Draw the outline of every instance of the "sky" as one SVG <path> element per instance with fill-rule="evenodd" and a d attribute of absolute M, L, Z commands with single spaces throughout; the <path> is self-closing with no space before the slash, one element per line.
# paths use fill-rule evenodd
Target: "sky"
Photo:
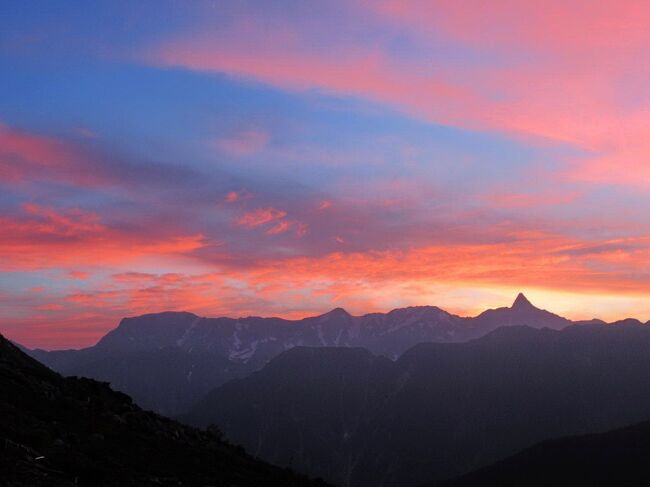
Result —
<path fill-rule="evenodd" d="M 28 346 L 56 349 L 91 345 L 123 317 L 166 310 L 188 310 L 204 316 L 275 316 L 299 318 L 343 307 L 355 315 L 413 305 L 435 305 L 464 316 L 510 303 L 521 290 L 537 305 L 574 319 L 650 317 L 650 1 L 575 0 L 279 1 L 5 1 L 0 2 L 0 332 Z"/>

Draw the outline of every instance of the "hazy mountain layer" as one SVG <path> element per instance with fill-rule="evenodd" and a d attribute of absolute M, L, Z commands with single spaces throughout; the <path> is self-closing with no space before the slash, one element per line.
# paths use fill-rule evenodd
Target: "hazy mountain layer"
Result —
<path fill-rule="evenodd" d="M 484 335 L 499 326 L 518 325 L 559 329 L 571 324 L 569 320 L 536 308 L 521 294 L 511 307 L 489 310 L 473 318 L 463 318 L 446 312 L 436 307 L 414 307 L 355 317 L 340 308 L 320 316 L 293 321 L 276 318 L 201 318 L 193 314 L 168 312 L 124 319 L 117 328 L 107 334 L 95 346 L 81 350 L 47 352 L 36 350 L 29 352 L 36 358 L 64 375 L 79 375 L 109 382 L 117 389 L 132 395 L 140 406 L 169 415 L 184 412 L 213 388 L 235 378 L 243 377 L 265 365 L 270 359 L 295 346 L 324 347 L 360 347 L 394 359 L 416 344 L 424 342 L 461 342 Z"/>

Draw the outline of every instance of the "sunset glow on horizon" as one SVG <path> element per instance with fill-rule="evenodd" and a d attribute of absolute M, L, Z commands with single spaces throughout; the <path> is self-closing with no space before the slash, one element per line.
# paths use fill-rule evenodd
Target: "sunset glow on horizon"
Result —
<path fill-rule="evenodd" d="M 434 305 L 461 315 L 474 315 L 489 307 L 509 306 L 520 290 L 537 306 L 573 319 L 650 318 L 650 2 L 410 0 L 223 2 L 2 2 L 0 13 L 0 333 L 29 347 L 62 348 L 92 345 L 123 317 L 168 310 L 187 310 L 203 316 L 273 316 L 301 318 L 342 306 L 354 315 L 414 305 Z"/>

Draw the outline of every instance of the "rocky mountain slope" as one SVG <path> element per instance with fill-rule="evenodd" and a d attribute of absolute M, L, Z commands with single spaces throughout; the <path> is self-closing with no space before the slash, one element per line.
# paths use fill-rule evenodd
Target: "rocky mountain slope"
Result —
<path fill-rule="evenodd" d="M 202 431 L 142 410 L 126 395 L 113 391 L 105 384 L 88 379 L 64 378 L 27 356 L 0 335 L 0 484 L 10 486 L 180 486 L 247 486 L 274 485 L 311 486 L 322 485 L 252 458 L 241 449 L 224 443 L 216 430 Z"/>

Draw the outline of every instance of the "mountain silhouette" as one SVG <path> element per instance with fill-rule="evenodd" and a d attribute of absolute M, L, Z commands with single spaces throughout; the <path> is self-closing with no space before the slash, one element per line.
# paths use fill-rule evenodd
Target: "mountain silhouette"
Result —
<path fill-rule="evenodd" d="M 545 310 L 540 309 L 536 307 L 525 297 L 523 293 L 519 293 L 511 307 L 506 307 L 487 310 L 472 319 L 475 323 L 476 328 L 482 330 L 486 333 L 502 326 L 527 326 L 535 328 L 544 328 L 561 329 L 567 326 L 576 323 Z"/>
<path fill-rule="evenodd" d="M 499 327 L 523 325 L 534 327 L 560 329 L 575 323 L 547 311 L 536 308 L 521 293 L 512 306 L 486 311 L 473 318 L 460 317 L 433 306 L 420 306 L 396 309 L 387 313 L 373 313 L 354 317 L 340 307 L 322 315 L 298 320 L 254 317 L 238 318 L 203 318 L 187 312 L 166 312 L 123 319 L 117 328 L 106 334 L 95 346 L 79 350 L 51 351 L 36 350 L 28 351 L 32 356 L 62 374 L 89 377 L 108 382 L 115 388 L 132 396 L 140 406 L 168 415 L 175 415 L 186 411 L 212 389 L 230 380 L 244 377 L 259 369 L 280 353 L 297 346 L 322 347 L 363 347 L 375 354 L 395 359 L 414 345 L 425 342 L 462 342 L 482 336 Z"/>
<path fill-rule="evenodd" d="M 511 309 L 516 310 L 531 310 L 536 309 L 532 304 L 525 296 L 523 293 L 519 293 L 516 298 L 511 307 Z"/>
<path fill-rule="evenodd" d="M 598 432 L 649 419 L 650 413 L 650 326 L 630 324 L 616 325 L 572 325 L 561 331 L 520 326 L 502 327 L 479 339 L 463 343 L 425 343 L 413 347 L 394 362 L 361 349 L 294 348 L 273 359 L 265 368 L 243 379 L 232 381 L 212 391 L 184 419 L 200 426 L 213 422 L 221 425 L 227 437 L 263 459 L 321 477 L 337 485 L 357 487 L 372 485 L 407 486 L 440 481 L 485 466 L 543 440 L 563 436 Z"/>
<path fill-rule="evenodd" d="M 530 487 L 562 486 L 573 487 L 610 486 L 635 487 L 650 484 L 650 469 L 648 469 L 648 459 L 650 455 L 650 421 L 603 433 L 567 437 L 545 441 L 504 460 L 456 479 L 440 483 L 432 484 L 428 487 L 516 487 L 524 485 Z"/>
<path fill-rule="evenodd" d="M 217 430 L 201 431 L 140 409 L 124 394 L 112 391 L 107 385 L 88 379 L 64 378 L 29 357 L 0 335 L 0 484 L 14 486 L 141 486 L 220 485 L 236 486 L 285 485 L 300 486 L 323 485 L 251 458 L 242 449 L 224 443 Z"/>

